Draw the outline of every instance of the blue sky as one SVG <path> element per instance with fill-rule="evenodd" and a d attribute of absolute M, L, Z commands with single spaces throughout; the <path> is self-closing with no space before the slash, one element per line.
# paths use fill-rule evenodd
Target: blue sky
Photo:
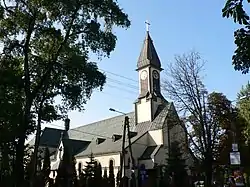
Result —
<path fill-rule="evenodd" d="M 137 61 L 145 34 L 145 20 L 149 20 L 151 24 L 150 29 L 150 33 L 164 69 L 173 60 L 175 55 L 184 53 L 194 49 L 199 52 L 207 62 L 205 66 L 205 76 L 204 81 L 209 91 L 214 91 L 223 92 L 230 100 L 234 100 L 242 85 L 246 84 L 250 75 L 243 75 L 239 72 L 234 71 L 231 61 L 231 57 L 235 49 L 233 32 L 238 26 L 228 19 L 222 18 L 221 14 L 221 10 L 224 4 L 223 0 L 202 1 L 196 0 L 176 0 L 172 1 L 162 0 L 147 1 L 143 0 L 119 0 L 120 5 L 129 16 L 132 24 L 128 30 L 118 29 L 114 30 L 118 38 L 117 45 L 115 51 L 111 54 L 110 58 L 104 59 L 98 62 L 100 69 L 108 71 L 106 75 L 108 76 L 107 84 L 102 93 L 96 91 L 92 96 L 91 100 L 87 103 L 85 111 L 81 113 L 74 111 L 69 114 L 71 121 L 71 128 L 107 118 L 118 114 L 110 112 L 108 108 L 114 108 L 123 112 L 129 112 L 133 110 L 133 103 L 137 96 L 138 91 L 137 86 L 138 75 L 135 70 Z M 133 80 L 125 79 L 115 75 L 108 73 L 109 72 L 117 74 Z M 58 121 L 53 124 L 63 127 L 63 122 Z"/>

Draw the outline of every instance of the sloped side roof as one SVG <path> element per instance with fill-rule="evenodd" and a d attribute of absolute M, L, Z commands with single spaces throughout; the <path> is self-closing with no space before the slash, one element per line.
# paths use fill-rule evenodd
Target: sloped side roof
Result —
<path fill-rule="evenodd" d="M 67 147 L 73 156 L 74 155 L 75 155 L 82 151 L 84 151 L 90 143 L 90 141 L 73 140 L 71 140 L 73 139 L 64 139 L 63 142 L 64 147 Z"/>
<path fill-rule="evenodd" d="M 70 139 L 77 139 L 91 141 L 88 147 L 82 152 L 75 156 L 85 156 L 90 155 L 92 151 L 94 154 L 99 154 L 115 152 L 121 152 L 121 143 L 122 139 L 113 142 L 112 139 L 113 134 L 118 134 L 122 135 L 123 129 L 124 119 L 124 115 L 123 115 L 101 121 L 69 130 L 69 135 Z M 134 112 L 127 114 L 130 120 L 130 131 L 138 133 L 131 140 L 132 143 L 136 143 L 137 138 L 138 139 L 147 132 L 151 130 L 161 129 L 166 118 L 169 105 L 165 105 L 164 107 L 161 107 L 161 111 L 158 115 L 153 122 L 146 122 L 140 123 L 136 125 L 135 120 Z M 96 138 L 105 138 L 105 141 L 98 145 L 96 143 Z M 128 146 L 128 141 L 126 141 L 124 146 Z"/>
<path fill-rule="evenodd" d="M 43 132 L 40 138 L 40 146 L 50 147 L 57 148 L 59 144 L 61 136 L 61 134 L 65 131 L 61 129 L 58 129 L 46 127 L 43 131 Z"/>
<path fill-rule="evenodd" d="M 114 142 L 111 137 L 115 134 L 118 135 L 122 135 L 125 116 L 121 115 L 115 117 L 93 123 L 69 130 L 68 132 L 69 138 L 68 142 L 74 149 L 73 151 L 76 157 L 82 157 L 89 156 L 92 152 L 94 155 L 99 154 L 112 153 L 116 153 L 121 151 L 121 144 L 122 138 Z M 153 122 L 146 122 L 135 124 L 135 113 L 133 112 L 126 114 L 129 118 L 130 122 L 130 131 L 135 132 L 136 135 L 131 139 L 131 142 L 134 143 L 144 134 L 151 130 L 161 129 L 162 128 L 168 112 L 170 104 L 166 104 L 159 107 L 158 115 L 155 118 Z M 45 128 L 43 133 L 41 137 L 41 145 L 52 147 L 58 147 L 60 141 L 61 133 L 64 131 L 59 129 Z M 96 138 L 103 138 L 106 140 L 100 144 L 96 144 Z M 128 146 L 128 141 L 126 141 L 124 146 Z"/>

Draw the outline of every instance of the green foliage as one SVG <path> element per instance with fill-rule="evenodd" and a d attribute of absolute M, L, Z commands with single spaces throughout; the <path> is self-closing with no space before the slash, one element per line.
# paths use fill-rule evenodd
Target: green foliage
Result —
<path fill-rule="evenodd" d="M 175 102 L 175 106 L 180 110 L 179 113 L 182 117 L 182 121 L 179 120 L 176 111 L 176 119 L 172 119 L 168 124 L 180 125 L 184 128 L 182 133 L 186 133 L 190 145 L 189 146 L 194 156 L 203 164 L 202 168 L 206 174 L 206 186 L 210 187 L 212 179 L 212 167 L 215 161 L 219 156 L 221 148 L 221 140 L 231 128 L 234 117 L 232 110 L 231 102 L 226 98 L 225 94 L 213 92 L 209 94 L 202 80 L 202 74 L 204 66 L 204 62 L 199 54 L 199 53 L 192 51 L 190 53 L 177 56 L 174 64 L 170 64 L 167 75 L 168 76 L 163 85 L 164 89 L 169 97 Z M 187 141 L 183 139 L 184 142 Z"/>
<path fill-rule="evenodd" d="M 85 163 L 87 163 L 87 164 L 83 170 L 84 175 L 86 182 L 86 187 L 90 187 L 94 185 L 95 183 L 94 179 L 95 175 L 95 173 L 97 169 L 95 166 L 96 166 L 96 161 L 94 159 L 93 153 L 91 153 L 91 155 L 89 157 L 89 161 Z"/>
<path fill-rule="evenodd" d="M 49 178 L 50 172 L 50 163 L 51 165 L 50 158 L 50 153 L 48 147 L 47 148 L 46 146 L 44 155 L 43 166 L 42 171 L 45 182 L 47 182 Z"/>
<path fill-rule="evenodd" d="M 86 177 L 89 178 L 94 178 L 95 171 L 95 167 L 96 161 L 94 159 L 93 153 L 91 153 L 91 155 L 89 157 L 90 161 L 86 162 L 87 164 L 83 170 Z"/>
<path fill-rule="evenodd" d="M 245 86 L 244 85 L 238 94 L 237 103 L 237 107 L 239 108 L 239 112 L 241 116 L 245 121 L 246 126 L 244 130 L 244 134 L 247 141 L 249 142 L 250 138 L 250 96 L 249 98 L 250 90 L 250 86 L 249 81 Z"/>
<path fill-rule="evenodd" d="M 185 159 L 183 159 L 183 154 L 181 151 L 179 142 L 175 142 L 177 141 L 171 143 L 170 149 L 168 157 L 167 162 L 166 172 L 167 176 L 171 176 L 173 180 L 172 179 L 173 184 L 177 187 L 181 187 L 186 185 L 187 179 L 187 174 L 185 162 Z"/>
<path fill-rule="evenodd" d="M 120 171 L 121 173 L 120 168 L 117 173 L 116 180 L 116 186 L 119 187 L 121 180 L 120 175 Z"/>
<path fill-rule="evenodd" d="M 96 53 L 101 57 L 109 56 L 115 47 L 117 38 L 112 32 L 111 28 L 115 26 L 124 27 L 129 27 L 130 23 L 127 16 L 119 6 L 116 1 L 110 0 L 96 0 L 92 1 L 80 0 L 66 0 L 53 1 L 45 0 L 41 1 L 33 0 L 11 0 L 7 2 L 4 0 L 0 2 L 0 42 L 3 46 L 0 59 L 0 80 L 7 84 L 0 84 L 0 99 L 7 102 L 0 104 L 6 111 L 0 112 L 4 116 L 5 122 L 3 128 L 1 123 L 0 128 L 9 133 L 5 133 L 4 141 L 17 140 L 16 171 L 16 181 L 17 185 L 22 185 L 23 175 L 23 156 L 25 138 L 30 133 L 34 131 L 32 121 L 35 117 L 35 114 L 39 113 L 44 121 L 52 121 L 58 119 L 70 110 L 83 110 L 85 104 L 90 97 L 94 89 L 102 88 L 105 82 L 105 75 L 98 70 L 97 64 L 89 60 L 89 53 Z M 58 95 L 61 100 L 60 104 L 56 105 L 55 100 Z"/>
<path fill-rule="evenodd" d="M 103 186 L 108 186 L 109 185 L 108 180 L 107 169 L 105 166 L 104 170 L 103 181 Z"/>
<path fill-rule="evenodd" d="M 250 42 L 249 35 L 250 31 L 249 16 L 245 10 L 244 7 L 244 1 L 242 0 L 227 0 L 223 9 L 222 10 L 222 16 L 227 18 L 232 17 L 235 23 L 239 23 L 241 26 L 241 28 L 235 31 L 234 34 L 235 39 L 236 49 L 232 58 L 235 70 L 242 71 L 244 74 L 249 72 L 250 62 Z M 248 5 L 249 1 L 247 1 L 245 5 Z"/>
<path fill-rule="evenodd" d="M 65 146 L 64 145 L 64 150 L 63 157 L 59 165 L 58 171 L 57 172 L 56 181 L 56 185 L 60 186 L 66 186 L 69 184 L 73 185 L 74 184 L 74 180 L 76 176 L 75 165 L 75 159 L 71 154 L 69 150 L 69 147 Z"/>

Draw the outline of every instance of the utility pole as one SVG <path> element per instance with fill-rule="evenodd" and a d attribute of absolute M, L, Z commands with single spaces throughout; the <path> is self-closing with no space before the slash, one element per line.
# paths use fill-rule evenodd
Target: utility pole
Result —
<path fill-rule="evenodd" d="M 126 114 L 126 113 L 121 112 L 111 108 L 108 110 L 115 112 L 120 113 L 124 115 L 125 115 L 125 117 L 123 129 L 122 147 L 121 153 L 120 166 L 120 179 L 122 179 L 123 173 L 125 177 L 125 166 L 124 168 L 125 160 L 125 151 L 126 153 L 125 147 L 126 137 L 126 133 L 127 131 L 128 146 L 130 154 L 130 157 L 132 161 L 132 169 L 130 165 L 131 172 L 132 170 L 132 173 L 135 168 L 135 161 L 132 152 L 132 148 L 131 139 L 129 123 L 129 118 Z M 124 182 L 121 182 L 120 185 L 122 187 L 124 186 Z M 130 186 L 130 181 L 129 184 Z"/>
<path fill-rule="evenodd" d="M 124 126 L 123 128 L 123 132 L 122 147 L 121 153 L 120 164 L 120 179 L 121 181 L 122 177 L 123 172 L 125 176 L 125 166 L 123 169 L 123 165 L 125 161 L 124 156 L 125 158 L 125 146 L 126 136 L 125 138 L 126 134 L 126 127 L 129 120 L 127 116 L 125 116 Z M 123 185 L 123 183 L 121 182 L 119 183 Z"/>

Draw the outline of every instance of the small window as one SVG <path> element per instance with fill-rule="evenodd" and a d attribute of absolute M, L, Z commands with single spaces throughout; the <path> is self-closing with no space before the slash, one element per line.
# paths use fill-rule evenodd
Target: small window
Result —
<path fill-rule="evenodd" d="M 53 177 L 55 177 L 55 170 L 53 170 Z"/>
<path fill-rule="evenodd" d="M 80 161 L 78 164 L 78 171 L 81 171 L 82 169 L 82 163 Z"/>
<path fill-rule="evenodd" d="M 114 159 L 110 159 L 109 161 L 109 165 L 112 166 L 114 166 Z"/>

